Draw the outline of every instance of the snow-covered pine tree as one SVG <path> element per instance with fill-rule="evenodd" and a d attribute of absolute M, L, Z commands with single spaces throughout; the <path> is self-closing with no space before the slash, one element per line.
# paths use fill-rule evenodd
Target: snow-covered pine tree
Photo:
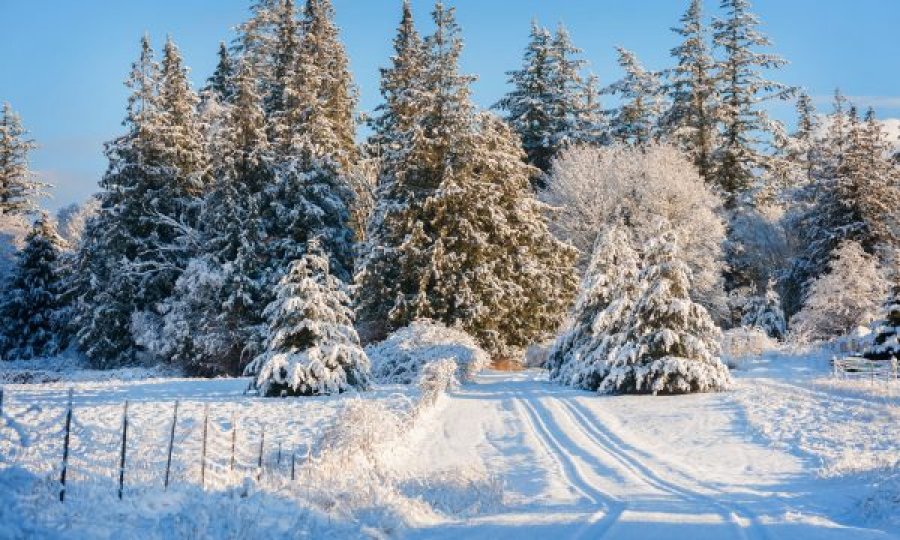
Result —
<path fill-rule="evenodd" d="M 257 78 L 261 95 L 267 98 L 274 89 L 276 78 L 274 74 L 275 70 L 276 54 L 279 49 L 278 43 L 278 26 L 286 4 L 286 0 L 254 0 L 250 7 L 251 17 L 237 26 L 237 36 L 231 46 L 233 57 L 238 58 L 250 67 Z"/>
<path fill-rule="evenodd" d="M 370 369 L 368 357 L 360 346 L 358 337 L 353 325 L 353 314 L 345 284 L 329 272 L 329 260 L 314 239 L 307 248 L 303 257 L 292 264 L 290 270 L 277 287 L 277 297 L 265 310 L 269 325 L 264 351 L 247 368 L 246 373 L 256 377 L 255 384 L 261 395 L 272 397 L 324 395 L 346 392 L 352 389 L 365 390 L 370 386 Z"/>
<path fill-rule="evenodd" d="M 275 147 L 280 156 L 291 156 L 292 122 L 303 120 L 291 117 L 291 112 L 297 92 L 296 70 L 300 52 L 301 29 L 294 0 L 279 0 L 277 6 L 271 11 L 272 23 L 271 35 L 267 40 L 269 44 L 265 51 L 267 66 L 259 67 L 250 65 L 261 78 L 261 85 L 264 90 L 263 99 L 268 121 L 268 137 Z"/>
<path fill-rule="evenodd" d="M 22 215 L 31 213 L 36 209 L 35 202 L 37 198 L 44 194 L 44 190 L 47 186 L 36 179 L 28 167 L 28 154 L 37 147 L 34 141 L 28 138 L 28 133 L 22 126 L 20 117 L 15 113 L 9 103 L 4 103 L 0 117 L 0 215 Z"/>
<path fill-rule="evenodd" d="M 5 360 L 28 359 L 55 355 L 67 345 L 62 338 L 60 314 L 62 287 L 59 256 L 65 243 L 57 233 L 54 224 L 47 214 L 43 212 L 26 239 L 26 246 L 17 254 L 17 263 L 4 292 L 0 311 L 0 358 Z"/>
<path fill-rule="evenodd" d="M 230 103 L 234 97 L 236 92 L 235 78 L 237 74 L 234 60 L 231 55 L 225 42 L 221 42 L 219 47 L 218 56 L 219 59 L 213 75 L 209 78 L 205 89 L 214 93 L 219 103 Z"/>
<path fill-rule="evenodd" d="M 663 231 L 657 239 L 644 248 L 644 267 L 640 276 L 641 290 L 624 333 L 623 343 L 611 356 L 608 375 L 604 378 L 598 390 L 602 392 L 621 393 L 676 394 L 727 390 L 730 385 L 730 376 L 727 368 L 716 355 L 722 334 L 703 307 L 690 300 L 690 271 L 678 256 L 677 237 L 670 231 Z"/>
<path fill-rule="evenodd" d="M 596 390 L 609 372 L 609 355 L 621 345 L 626 324 L 638 292 L 640 256 L 630 243 L 628 231 L 614 226 L 601 233 L 597 239 L 590 264 L 582 282 L 580 292 L 566 330 L 555 340 L 548 357 L 548 366 L 551 380 L 566 385 L 589 390 Z"/>
<path fill-rule="evenodd" d="M 900 283 L 895 282 L 884 305 L 882 318 L 874 325 L 874 336 L 873 343 L 864 354 L 866 358 L 877 360 L 887 360 L 894 359 L 900 362 Z"/>
<path fill-rule="evenodd" d="M 861 127 L 860 156 L 861 165 L 856 182 L 862 185 L 859 190 L 859 204 L 861 217 L 866 224 L 873 245 L 872 250 L 888 263 L 895 250 L 900 250 L 900 169 L 891 160 L 892 145 L 888 142 L 882 124 L 877 118 L 873 109 L 869 108 L 866 114 L 864 123 Z"/>
<path fill-rule="evenodd" d="M 623 78 L 604 89 L 604 93 L 620 97 L 621 103 L 618 108 L 610 112 L 610 134 L 614 141 L 635 146 L 645 146 L 657 138 L 659 118 L 664 109 L 662 84 L 658 73 L 646 70 L 632 51 L 618 47 L 618 63 L 625 73 Z"/>
<path fill-rule="evenodd" d="M 492 117 L 477 115 L 469 98 L 471 78 L 459 73 L 458 64 L 462 43 L 452 10 L 437 2 L 434 13 L 436 32 L 425 40 L 427 54 L 419 99 L 411 124 L 419 127 L 399 139 L 404 142 L 396 157 L 387 156 L 366 255 L 357 278 L 360 284 L 359 313 L 366 336 L 376 339 L 423 316 L 470 332 L 493 354 L 504 354 L 552 331 L 559 322 L 561 306 L 575 285 L 571 267 L 572 253 L 549 235 L 538 204 L 529 195 L 527 180 L 533 169 L 526 164 L 516 136 Z"/>
<path fill-rule="evenodd" d="M 602 117 L 594 79 L 582 80 L 581 72 L 586 62 L 578 57 L 582 51 L 575 47 L 566 28 L 560 24 L 555 34 L 533 21 L 528 45 L 523 56 L 523 64 L 521 69 L 508 72 L 508 83 L 514 87 L 493 107 L 505 112 L 505 118 L 520 137 L 530 164 L 547 173 L 554 157 L 567 145 L 582 143 L 598 143 L 601 139 Z M 532 179 L 535 188 L 540 188 L 545 185 L 539 174 Z"/>
<path fill-rule="evenodd" d="M 759 19 L 751 10 L 750 0 L 720 0 L 724 16 L 713 21 L 713 41 L 723 56 L 717 69 L 718 92 L 721 97 L 717 115 L 721 133 L 720 144 L 713 157 L 718 166 L 715 172 L 716 183 L 724 193 L 728 207 L 740 203 L 740 197 L 754 186 L 757 173 L 768 167 L 768 161 L 760 146 L 765 142 L 763 135 L 772 131 L 772 123 L 761 104 L 772 99 L 787 99 L 793 95 L 793 89 L 777 82 L 766 79 L 761 72 L 782 67 L 787 62 L 774 54 L 758 52 L 759 48 L 771 46 L 770 40 L 758 30 Z"/>
<path fill-rule="evenodd" d="M 680 26 L 671 29 L 684 40 L 670 52 L 678 64 L 668 72 L 669 78 L 666 89 L 671 101 L 669 108 L 660 119 L 660 128 L 665 139 L 670 139 L 691 156 L 702 178 L 712 185 L 714 168 L 712 155 L 717 143 L 716 118 L 718 103 L 716 84 L 715 63 L 708 44 L 708 32 L 703 20 L 703 0 L 691 0 L 689 7 L 680 20 Z"/>
<path fill-rule="evenodd" d="M 751 297 L 743 307 L 741 326 L 761 329 L 770 337 L 780 340 L 784 338 L 787 332 L 787 323 L 781 305 L 781 299 L 775 288 L 775 281 L 770 281 L 764 294 Z"/>
<path fill-rule="evenodd" d="M 597 144 L 605 141 L 605 134 L 597 132 L 603 127 L 603 112 L 600 107 L 599 92 L 595 78 L 590 77 L 585 81 L 580 74 L 588 63 L 579 56 L 584 52 L 573 44 L 568 28 L 559 23 L 550 46 L 552 68 L 551 72 L 552 108 L 556 123 L 551 139 L 551 146 L 557 151 L 570 145 L 587 144 Z"/>

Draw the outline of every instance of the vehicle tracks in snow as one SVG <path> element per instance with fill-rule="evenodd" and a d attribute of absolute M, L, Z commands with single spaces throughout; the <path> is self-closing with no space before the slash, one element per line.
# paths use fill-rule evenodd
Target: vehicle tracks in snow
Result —
<path fill-rule="evenodd" d="M 745 540 L 765 540 L 771 537 L 753 513 L 739 505 L 722 503 L 713 496 L 701 493 L 683 484 L 667 480 L 655 469 L 640 458 L 637 451 L 630 451 L 626 448 L 627 444 L 607 429 L 602 427 L 602 423 L 591 420 L 584 407 L 569 399 L 551 399 L 552 406 L 558 411 L 590 441 L 605 454 L 611 458 L 636 479 L 655 490 L 698 507 L 714 509 L 724 520 L 732 525 L 738 538 Z M 707 490 L 723 494 L 721 491 L 698 482 L 685 473 L 668 466 L 666 468 L 686 480 Z M 552 412 L 548 406 L 548 414 L 552 417 Z"/>
<path fill-rule="evenodd" d="M 593 505 L 601 506 L 601 509 L 590 514 L 585 522 L 576 532 L 573 538 L 600 538 L 618 522 L 627 507 L 626 503 L 603 492 L 591 484 L 579 465 L 575 456 L 565 446 L 530 402 L 522 397 L 521 393 L 517 393 L 514 403 L 529 430 L 556 464 L 565 481 Z"/>

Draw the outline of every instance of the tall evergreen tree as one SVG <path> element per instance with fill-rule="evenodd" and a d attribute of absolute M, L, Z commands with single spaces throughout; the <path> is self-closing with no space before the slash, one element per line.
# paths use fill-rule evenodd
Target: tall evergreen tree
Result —
<path fill-rule="evenodd" d="M 618 96 L 623 103 L 610 116 L 610 132 L 613 139 L 621 143 L 636 146 L 645 146 L 658 137 L 657 125 L 663 109 L 662 87 L 658 73 L 647 71 L 632 52 L 621 47 L 617 49 L 619 54 L 619 64 L 625 72 L 624 78 L 607 87 L 603 92 Z"/>
<path fill-rule="evenodd" d="M 404 0 L 401 19 L 394 42 L 394 52 L 390 67 L 381 69 L 381 92 L 384 102 L 376 108 L 377 115 L 371 120 L 370 125 L 374 132 L 371 141 L 384 166 L 393 166 L 405 144 L 404 140 L 408 138 L 415 127 L 414 120 L 417 116 L 418 107 L 422 101 L 422 85 L 425 69 L 424 44 L 420 34 L 415 27 L 410 1 Z"/>
<path fill-rule="evenodd" d="M 716 182 L 727 197 L 726 204 L 733 206 L 738 203 L 741 196 L 754 186 L 756 175 L 769 164 L 761 146 L 766 140 L 761 136 L 772 131 L 772 123 L 761 104 L 774 98 L 786 99 L 792 95 L 792 88 L 765 78 L 761 71 L 780 68 L 787 62 L 774 54 L 758 52 L 759 48 L 771 46 L 769 39 L 758 30 L 759 18 L 751 12 L 750 0 L 721 0 L 721 7 L 726 15 L 713 21 L 713 41 L 723 55 L 718 67 L 719 93 L 721 97 L 718 116 L 721 132 L 721 142 L 715 153 L 715 160 L 718 165 L 715 175 Z"/>
<path fill-rule="evenodd" d="M 220 103 L 230 103 L 236 93 L 235 82 L 236 72 L 234 60 L 231 55 L 225 42 L 221 42 L 219 48 L 218 55 L 219 59 L 213 75 L 208 79 L 206 90 L 212 91 Z"/>
<path fill-rule="evenodd" d="M 355 170 L 357 158 L 354 112 L 356 91 L 351 78 L 347 56 L 339 37 L 330 0 L 307 0 L 301 24 L 302 32 L 290 77 L 283 87 L 284 116 L 274 119 L 282 124 L 271 140 L 275 156 L 276 180 L 266 192 L 263 204 L 266 216 L 267 250 L 274 284 L 286 271 L 291 262 L 301 257 L 309 240 L 319 237 L 331 259 L 331 271 L 341 279 L 349 280 L 352 274 L 353 254 L 349 207 L 353 202 L 353 194 L 348 178 Z"/>
<path fill-rule="evenodd" d="M 493 107 L 506 112 L 506 119 L 521 138 L 530 163 L 545 172 L 549 170 L 551 160 L 558 150 L 550 145 L 556 134 L 558 120 L 553 106 L 554 88 L 554 62 L 552 46 L 552 35 L 547 29 L 540 26 L 536 21 L 532 21 L 530 39 L 523 58 L 522 69 L 508 72 L 508 81 L 514 88 Z"/>
<path fill-rule="evenodd" d="M 236 90 L 224 132 L 222 165 L 214 171 L 215 180 L 203 203 L 198 230 L 198 251 L 176 284 L 172 297 L 166 301 L 164 325 L 160 336 L 149 336 L 147 346 L 193 373 L 202 375 L 239 374 L 260 347 L 263 321 L 262 311 L 270 297 L 266 290 L 266 261 L 263 257 L 264 224 L 259 207 L 263 190 L 272 183 L 274 174 L 270 149 L 265 132 L 265 117 L 250 64 L 243 64 L 235 79 Z"/>
<path fill-rule="evenodd" d="M 380 188 L 378 205 L 370 232 L 369 249 L 358 278 L 361 287 L 359 312 L 367 331 L 376 337 L 423 317 L 466 329 L 495 354 L 502 355 L 547 335 L 560 323 L 562 311 L 574 287 L 573 253 L 553 239 L 546 227 L 538 204 L 528 195 L 528 178 L 532 170 L 525 162 L 516 135 L 492 117 L 476 115 L 468 94 L 471 78 L 457 71 L 462 42 L 452 9 L 447 11 L 439 1 L 434 10 L 436 33 L 425 40 L 427 55 L 421 106 L 415 124 L 420 126 L 407 141 L 404 157 Z"/>
<path fill-rule="evenodd" d="M 60 253 L 65 243 L 59 236 L 48 214 L 42 214 L 27 237 L 25 247 L 18 253 L 16 266 L 4 292 L 3 300 L 0 304 L 0 358 L 7 360 L 39 358 L 56 354 L 65 348 L 60 314 L 62 290 Z"/>
<path fill-rule="evenodd" d="M 524 53 L 522 69 L 508 72 L 508 81 L 514 88 L 493 107 L 506 113 L 505 118 L 521 139 L 530 164 L 547 174 L 553 159 L 561 149 L 570 144 L 600 142 L 602 136 L 599 132 L 602 120 L 595 79 L 584 81 L 581 74 L 586 62 L 580 58 L 581 50 L 574 46 L 567 29 L 560 25 L 554 34 L 533 20 L 529 43 Z M 532 179 L 536 187 L 544 187 L 543 178 L 539 175 Z"/>
<path fill-rule="evenodd" d="M 671 105 L 661 120 L 661 128 L 665 135 L 679 144 L 692 158 L 702 178 L 711 184 L 713 180 L 713 152 L 717 144 L 716 117 L 718 107 L 716 85 L 715 63 L 708 44 L 708 32 L 703 20 L 702 0 L 691 0 L 689 7 L 680 20 L 680 26 L 671 29 L 684 40 L 670 52 L 678 63 L 669 73 L 668 92 L 671 98 Z"/>
<path fill-rule="evenodd" d="M 42 195 L 45 185 L 35 179 L 28 165 L 28 154 L 37 147 L 33 140 L 27 138 L 28 133 L 22 126 L 20 117 L 13 111 L 10 103 L 4 103 L 0 119 L 0 215 L 20 215 L 30 213 L 36 209 L 35 200 Z"/>

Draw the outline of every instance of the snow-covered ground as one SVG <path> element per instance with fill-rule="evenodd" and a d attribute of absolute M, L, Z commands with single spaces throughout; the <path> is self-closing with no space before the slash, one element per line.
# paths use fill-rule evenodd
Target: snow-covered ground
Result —
<path fill-rule="evenodd" d="M 824 355 L 772 354 L 737 371 L 734 392 L 673 397 L 600 396 L 551 385 L 540 370 L 511 373 L 487 372 L 440 400 L 403 429 L 395 429 L 396 419 L 410 417 L 419 392 L 404 386 L 381 386 L 364 396 L 276 400 L 244 396 L 247 380 L 162 380 L 75 382 L 75 433 L 66 504 L 57 503 L 63 405 L 68 384 L 7 385 L 5 412 L 19 429 L 0 428 L 0 537 L 262 538 L 279 534 L 304 537 L 513 538 L 630 538 L 859 539 L 900 537 L 900 483 L 896 479 L 900 447 L 900 384 L 832 381 Z M 304 461 L 307 446 L 341 436 L 327 427 L 343 420 L 368 426 L 370 441 L 384 437 L 384 444 L 340 446 L 367 457 L 341 461 L 337 467 L 311 467 L 290 483 L 290 453 Z M 129 450 L 124 501 L 116 499 L 122 402 L 129 399 Z M 175 399 L 181 400 L 171 488 L 162 490 L 167 438 Z M 200 488 L 201 419 L 208 404 L 210 421 L 206 490 Z M 237 473 L 229 472 L 231 415 L 238 419 Z M 256 482 L 260 434 L 265 427 L 263 480 Z M 14 440 L 22 435 L 30 445 L 23 452 Z"/>

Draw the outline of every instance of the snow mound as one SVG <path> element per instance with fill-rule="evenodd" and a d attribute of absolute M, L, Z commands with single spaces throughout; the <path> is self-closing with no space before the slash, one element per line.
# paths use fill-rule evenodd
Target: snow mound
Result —
<path fill-rule="evenodd" d="M 372 362 L 374 380 L 384 384 L 410 384 L 417 381 L 426 365 L 443 360 L 453 360 L 457 366 L 457 375 L 460 381 L 469 382 L 490 363 L 490 356 L 478 345 L 473 337 L 461 330 L 449 328 L 441 324 L 427 320 L 414 321 L 408 326 L 397 331 L 381 342 L 367 347 L 366 351 Z"/>
<path fill-rule="evenodd" d="M 744 326 L 732 329 L 723 333 L 721 344 L 721 358 L 730 369 L 741 369 L 747 360 L 760 357 L 767 352 L 776 350 L 779 345 L 763 328 L 757 327 Z"/>

